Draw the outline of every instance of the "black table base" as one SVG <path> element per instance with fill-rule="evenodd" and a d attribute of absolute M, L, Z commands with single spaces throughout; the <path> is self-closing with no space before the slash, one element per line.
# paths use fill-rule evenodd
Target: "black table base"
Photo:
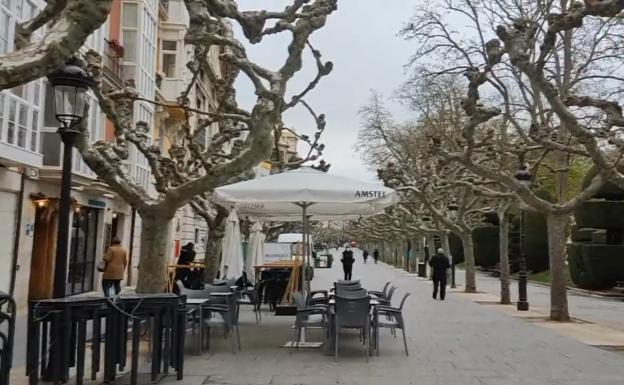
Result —
<path fill-rule="evenodd" d="M 76 367 L 75 383 L 79 385 L 83 384 L 85 373 L 85 362 L 87 342 L 91 342 L 91 365 L 90 378 L 95 381 L 100 368 L 102 345 L 104 345 L 104 361 L 103 376 L 104 382 L 114 382 L 118 371 L 126 370 L 129 338 L 131 347 L 130 368 L 131 384 L 137 384 L 139 352 L 142 330 L 150 332 L 151 377 L 154 382 L 162 375 L 167 375 L 172 367 L 177 373 L 177 378 L 182 379 L 183 374 L 185 329 L 186 319 L 185 298 L 171 294 L 158 295 L 122 295 L 114 298 L 92 297 L 74 297 L 37 301 L 31 301 L 29 310 L 26 371 L 31 385 L 37 385 L 39 378 L 58 384 L 69 381 L 70 368 Z M 105 336 L 102 341 L 102 331 Z"/>

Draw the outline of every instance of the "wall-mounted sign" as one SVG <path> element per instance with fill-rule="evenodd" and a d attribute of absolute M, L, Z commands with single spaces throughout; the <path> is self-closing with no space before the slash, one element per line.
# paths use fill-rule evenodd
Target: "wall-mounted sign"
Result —
<path fill-rule="evenodd" d="M 89 199 L 88 201 L 88 205 L 94 207 L 101 208 L 105 208 L 106 206 L 106 202 L 94 199 Z"/>

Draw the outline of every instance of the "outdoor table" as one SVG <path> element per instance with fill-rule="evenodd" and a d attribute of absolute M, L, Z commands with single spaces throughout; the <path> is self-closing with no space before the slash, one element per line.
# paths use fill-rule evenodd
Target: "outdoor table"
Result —
<path fill-rule="evenodd" d="M 198 335 L 197 354 L 201 355 L 202 351 L 202 347 L 204 339 L 203 332 L 203 306 L 211 302 L 211 299 L 207 298 L 190 298 L 186 300 L 187 306 L 195 309 L 199 320 L 198 323 Z"/>
<path fill-rule="evenodd" d="M 191 262 L 190 264 L 186 265 L 172 264 L 168 265 L 167 271 L 166 284 L 165 291 L 169 293 L 173 292 L 175 285 L 175 281 L 176 269 L 200 269 L 202 270 L 206 268 L 206 265 L 202 262 Z"/>
<path fill-rule="evenodd" d="M 114 381 L 116 375 L 117 365 L 121 371 L 125 366 L 127 353 L 126 348 L 128 320 L 132 319 L 132 348 L 130 385 L 136 385 L 138 376 L 138 362 L 141 322 L 148 321 L 152 328 L 151 343 L 151 381 L 156 382 L 161 374 L 167 375 L 170 365 L 176 369 L 178 379 L 182 379 L 183 367 L 183 356 L 186 315 L 185 297 L 164 293 L 166 294 L 139 294 L 121 295 L 115 298 L 115 303 L 111 302 L 111 311 L 106 321 L 105 367 L 104 376 L 104 382 Z"/>
<path fill-rule="evenodd" d="M 100 333 L 101 317 L 107 317 L 108 311 L 106 298 L 99 296 L 80 296 L 64 298 L 30 301 L 28 317 L 28 328 L 26 370 L 31 385 L 37 384 L 39 379 L 39 372 L 48 381 L 56 383 L 67 382 L 70 368 L 76 366 L 76 384 L 83 384 L 85 358 L 87 322 L 92 321 L 93 336 L 92 341 L 92 354 L 91 377 L 94 381 L 99 370 L 100 352 Z"/>

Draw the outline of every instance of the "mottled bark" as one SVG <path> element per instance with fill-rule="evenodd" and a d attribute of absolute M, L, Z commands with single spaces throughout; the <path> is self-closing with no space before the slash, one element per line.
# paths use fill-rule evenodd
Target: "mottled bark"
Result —
<path fill-rule="evenodd" d="M 165 287 L 167 266 L 169 257 L 170 222 L 174 217 L 140 214 L 142 219 L 141 238 L 141 256 L 138 268 L 138 280 L 136 288 L 136 293 L 159 293 L 163 292 Z"/>
<path fill-rule="evenodd" d="M 509 249 L 508 247 L 509 235 L 509 220 L 506 209 L 505 211 L 499 212 L 499 233 L 500 275 L 500 285 L 501 289 L 500 294 L 501 300 L 501 304 L 511 304 L 510 283 Z"/>
<path fill-rule="evenodd" d="M 65 0 L 65 5 L 59 13 L 60 7 L 53 8 L 59 14 L 51 14 L 46 17 L 53 21 L 42 38 L 27 45 L 23 41 L 19 43 L 23 48 L 4 54 L 0 56 L 0 90 L 7 89 L 41 78 L 60 66 L 83 46 L 87 38 L 105 22 L 110 11 L 112 0 Z M 38 22 L 32 24 L 32 28 L 39 28 L 42 23 Z M 26 36 L 33 31 L 22 31 L 21 35 Z M 31 24 L 26 23 L 25 27 L 29 29 Z"/>
<path fill-rule="evenodd" d="M 214 233 L 210 231 L 206 247 L 205 255 L 205 259 L 204 259 L 206 267 L 205 270 L 205 283 L 212 283 L 216 277 L 218 270 L 220 262 L 222 246 L 223 236 L 223 232 L 218 232 Z"/>
<path fill-rule="evenodd" d="M 551 282 L 551 308 L 550 319 L 556 321 L 570 321 L 567 298 L 567 287 L 565 271 L 567 267 L 565 263 L 565 249 L 566 235 L 565 230 L 566 214 L 551 213 L 547 215 L 550 268 Z"/>
<path fill-rule="evenodd" d="M 460 236 L 462 243 L 464 252 L 465 262 L 464 260 L 465 268 L 465 293 L 476 293 L 477 289 L 476 278 L 475 264 L 474 249 L 473 241 L 471 233 L 461 233 Z"/>

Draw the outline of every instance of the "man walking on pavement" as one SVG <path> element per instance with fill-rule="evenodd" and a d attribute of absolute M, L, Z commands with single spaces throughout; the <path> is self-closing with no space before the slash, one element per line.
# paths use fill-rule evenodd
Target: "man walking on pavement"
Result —
<path fill-rule="evenodd" d="M 367 259 L 369 254 L 367 250 L 364 250 L 363 253 L 363 259 L 365 265 L 367 261 Z"/>
<path fill-rule="evenodd" d="M 342 254 L 342 258 L 341 261 L 343 265 L 344 276 L 344 280 L 351 280 L 352 278 L 352 269 L 354 261 L 353 252 L 350 248 L 351 247 L 347 245 L 344 250 Z"/>
<path fill-rule="evenodd" d="M 446 282 L 447 278 L 446 271 L 450 266 L 449 258 L 444 254 L 444 250 L 441 248 L 439 248 L 434 256 L 429 260 L 429 264 L 432 269 L 432 275 L 434 288 L 433 293 L 433 299 L 437 299 L 438 289 L 439 288 L 440 295 L 440 299 L 443 300 L 445 299 L 446 289 Z"/>
<path fill-rule="evenodd" d="M 377 264 L 379 257 L 379 252 L 377 248 L 375 248 L 373 254 L 373 256 L 375 264 Z"/>

